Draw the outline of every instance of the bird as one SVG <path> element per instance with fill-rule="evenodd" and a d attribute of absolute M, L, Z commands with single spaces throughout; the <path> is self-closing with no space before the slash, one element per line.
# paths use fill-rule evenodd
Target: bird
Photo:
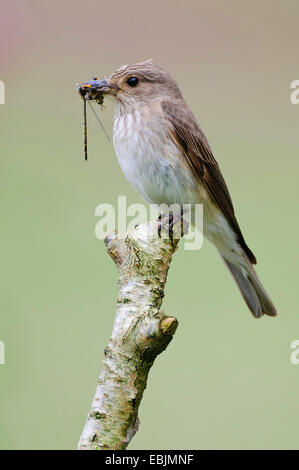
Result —
<path fill-rule="evenodd" d="M 145 201 L 152 204 L 180 204 L 203 204 L 203 228 L 204 236 L 213 243 L 235 281 L 247 305 L 255 318 L 259 318 L 264 315 L 274 316 L 278 313 L 273 303 L 258 277 L 255 269 L 256 259 L 244 239 L 236 217 L 231 197 L 223 176 L 206 137 L 190 108 L 184 99 L 177 83 L 163 66 L 155 65 L 151 59 L 129 65 L 124 65 L 103 79 L 81 84 L 78 92 L 87 99 L 97 99 L 101 101 L 103 96 L 110 95 L 115 99 L 115 110 L 113 130 L 113 141 L 115 152 L 124 175 Z"/>

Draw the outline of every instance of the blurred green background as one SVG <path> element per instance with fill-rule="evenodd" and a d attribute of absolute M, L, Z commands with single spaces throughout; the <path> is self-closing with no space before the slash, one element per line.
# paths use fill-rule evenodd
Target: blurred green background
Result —
<path fill-rule="evenodd" d="M 0 365 L 0 447 L 4 449 L 71 449 L 76 447 L 94 392 L 104 350 L 112 329 L 117 291 L 116 267 L 106 253 L 103 242 L 95 237 L 95 207 L 102 202 L 116 203 L 118 195 L 127 195 L 128 204 L 141 201 L 122 174 L 113 150 L 93 116 L 89 113 L 89 161 L 83 160 L 83 125 L 82 104 L 73 86 L 95 75 L 103 76 L 125 63 L 133 63 L 153 57 L 155 62 L 165 66 L 178 81 L 185 96 L 206 133 L 229 186 L 239 221 L 246 239 L 258 259 L 258 273 L 278 308 L 279 317 L 254 320 L 214 248 L 206 242 L 199 252 L 178 250 L 170 270 L 163 310 L 179 319 L 179 328 L 168 350 L 160 356 L 152 369 L 140 411 L 141 425 L 129 449 L 249 449 L 298 448 L 299 394 L 299 367 L 290 363 L 291 342 L 299 337 L 298 286 L 298 181 L 299 107 L 290 103 L 290 82 L 298 78 L 299 2 L 216 0 L 208 1 L 182 0 L 110 2 L 88 0 L 82 3 L 67 1 L 12 1 L 1 5 L 0 33 L 1 61 L 0 78 L 6 84 L 6 104 L 0 106 L 1 132 L 1 262 L 2 266 L 0 339 L 6 343 L 6 365 Z M 112 133 L 113 106 L 107 99 L 105 112 L 98 111 L 107 130 Z"/>

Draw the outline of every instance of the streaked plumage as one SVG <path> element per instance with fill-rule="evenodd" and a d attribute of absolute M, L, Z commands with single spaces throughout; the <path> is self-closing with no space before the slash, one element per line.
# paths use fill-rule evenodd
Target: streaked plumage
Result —
<path fill-rule="evenodd" d="M 236 218 L 231 198 L 223 177 L 205 136 L 201 130 L 192 112 L 184 100 L 178 86 L 171 76 L 162 68 L 148 61 L 121 68 L 106 78 L 103 93 L 109 93 L 115 96 L 116 102 L 114 125 L 114 145 L 116 154 L 123 172 L 131 184 L 148 203 L 165 204 L 204 203 L 204 234 L 216 247 L 236 282 L 248 306 L 255 317 L 259 317 L 263 314 L 276 315 L 276 310 L 258 278 L 253 266 L 256 262 L 255 257 L 246 244 Z M 127 80 L 133 77 L 138 79 L 138 85 L 131 88 Z"/>

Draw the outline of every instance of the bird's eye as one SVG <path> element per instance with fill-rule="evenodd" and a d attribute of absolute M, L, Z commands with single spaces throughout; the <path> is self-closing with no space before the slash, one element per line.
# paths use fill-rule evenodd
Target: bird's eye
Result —
<path fill-rule="evenodd" d="M 138 85 L 139 81 L 140 80 L 136 77 L 130 77 L 129 79 L 128 77 L 127 83 L 130 87 L 134 87 Z"/>

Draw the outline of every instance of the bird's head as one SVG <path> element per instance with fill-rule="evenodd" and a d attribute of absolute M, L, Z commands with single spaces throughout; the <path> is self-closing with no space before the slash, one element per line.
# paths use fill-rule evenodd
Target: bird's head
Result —
<path fill-rule="evenodd" d="M 181 93 L 176 82 L 165 69 L 160 66 L 153 64 L 151 59 L 146 61 L 137 63 L 132 65 L 124 65 L 103 80 L 94 80 L 78 85 L 79 92 L 84 99 L 94 100 L 101 103 L 106 95 L 111 95 L 123 105 L 133 106 L 142 103 L 151 101 L 160 97 L 167 96 L 174 99 L 181 98 Z"/>

